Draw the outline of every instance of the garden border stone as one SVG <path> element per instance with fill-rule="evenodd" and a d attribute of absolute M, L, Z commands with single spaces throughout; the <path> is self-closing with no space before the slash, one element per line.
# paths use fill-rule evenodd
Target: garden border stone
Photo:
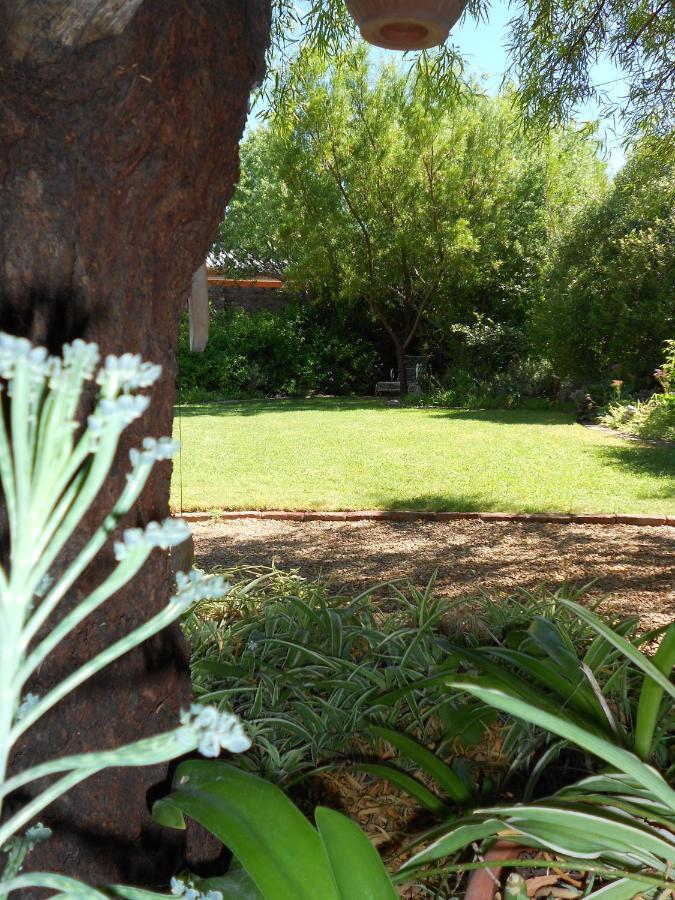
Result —
<path fill-rule="evenodd" d="M 181 517 L 188 521 L 258 519 L 290 521 L 407 521 L 442 522 L 461 520 L 479 520 L 485 522 L 502 522 L 556 524 L 628 525 L 652 527 L 664 526 L 675 527 L 675 516 L 649 516 L 637 514 L 602 514 L 512 513 L 487 511 L 443 512 L 408 510 L 386 510 L 380 509 L 337 511 L 309 510 L 230 510 L 219 512 L 184 512 Z"/>

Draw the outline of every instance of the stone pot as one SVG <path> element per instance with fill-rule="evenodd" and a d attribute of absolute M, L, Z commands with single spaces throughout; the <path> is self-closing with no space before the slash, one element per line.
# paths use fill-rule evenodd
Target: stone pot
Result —
<path fill-rule="evenodd" d="M 422 50 L 445 42 L 451 28 L 458 20 L 469 0 L 347 0 L 348 9 L 360 28 L 362 37 L 370 43 L 387 49 L 402 50 Z"/>

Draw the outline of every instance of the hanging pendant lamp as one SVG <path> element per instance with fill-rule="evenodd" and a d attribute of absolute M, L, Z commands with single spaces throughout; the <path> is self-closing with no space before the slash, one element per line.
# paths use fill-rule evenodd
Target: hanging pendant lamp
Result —
<path fill-rule="evenodd" d="M 450 30 L 462 13 L 469 0 L 346 0 L 348 10 L 358 24 L 362 36 L 367 42 L 387 49 L 402 50 L 422 50 L 441 44 L 446 40 Z"/>

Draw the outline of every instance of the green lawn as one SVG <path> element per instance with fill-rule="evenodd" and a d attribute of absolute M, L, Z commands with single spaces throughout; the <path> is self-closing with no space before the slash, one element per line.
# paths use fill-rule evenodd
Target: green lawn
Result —
<path fill-rule="evenodd" d="M 247 508 L 357 509 L 361 508 L 508 511 L 675 513 L 675 452 L 672 448 L 645 446 L 581 427 L 565 413 L 520 411 L 471 411 L 388 407 L 385 401 L 340 399 L 296 401 L 272 401 L 184 406 L 179 408 L 183 459 L 175 462 L 171 501 L 176 509 L 180 504 L 180 471 L 182 467 L 182 504 L 184 511 Z"/>

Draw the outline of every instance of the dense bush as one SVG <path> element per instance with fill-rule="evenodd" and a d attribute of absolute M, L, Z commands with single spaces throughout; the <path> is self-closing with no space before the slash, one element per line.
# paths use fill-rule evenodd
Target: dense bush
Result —
<path fill-rule="evenodd" d="M 663 342 L 675 333 L 675 179 L 672 165 L 656 161 L 639 150 L 618 175 L 606 196 L 578 217 L 557 249 L 547 275 L 543 299 L 531 318 L 542 354 L 551 359 L 559 376 L 579 381 L 593 381 L 603 378 L 618 378 L 642 388 L 651 386 L 651 374 L 659 361 Z"/>
<path fill-rule="evenodd" d="M 305 307 L 292 303 L 280 312 L 263 311 L 252 313 L 239 309 L 212 312 L 209 342 L 204 353 L 191 353 L 189 349 L 189 329 L 186 317 L 182 324 L 178 358 L 179 364 L 178 392 L 182 400 L 197 400 L 207 396 L 234 397 L 281 394 L 334 393 L 343 394 L 371 392 L 380 367 L 377 350 L 363 337 L 356 333 L 350 321 L 329 320 L 330 307 L 321 311 L 316 303 Z"/>
<path fill-rule="evenodd" d="M 663 389 L 663 393 L 654 393 L 645 403 L 638 400 L 634 402 L 617 397 L 616 402 L 610 403 L 606 412 L 601 418 L 602 423 L 625 433 L 650 440 L 664 440 L 675 441 L 675 340 L 666 341 L 666 359 L 662 366 L 654 372 L 654 376 Z"/>

